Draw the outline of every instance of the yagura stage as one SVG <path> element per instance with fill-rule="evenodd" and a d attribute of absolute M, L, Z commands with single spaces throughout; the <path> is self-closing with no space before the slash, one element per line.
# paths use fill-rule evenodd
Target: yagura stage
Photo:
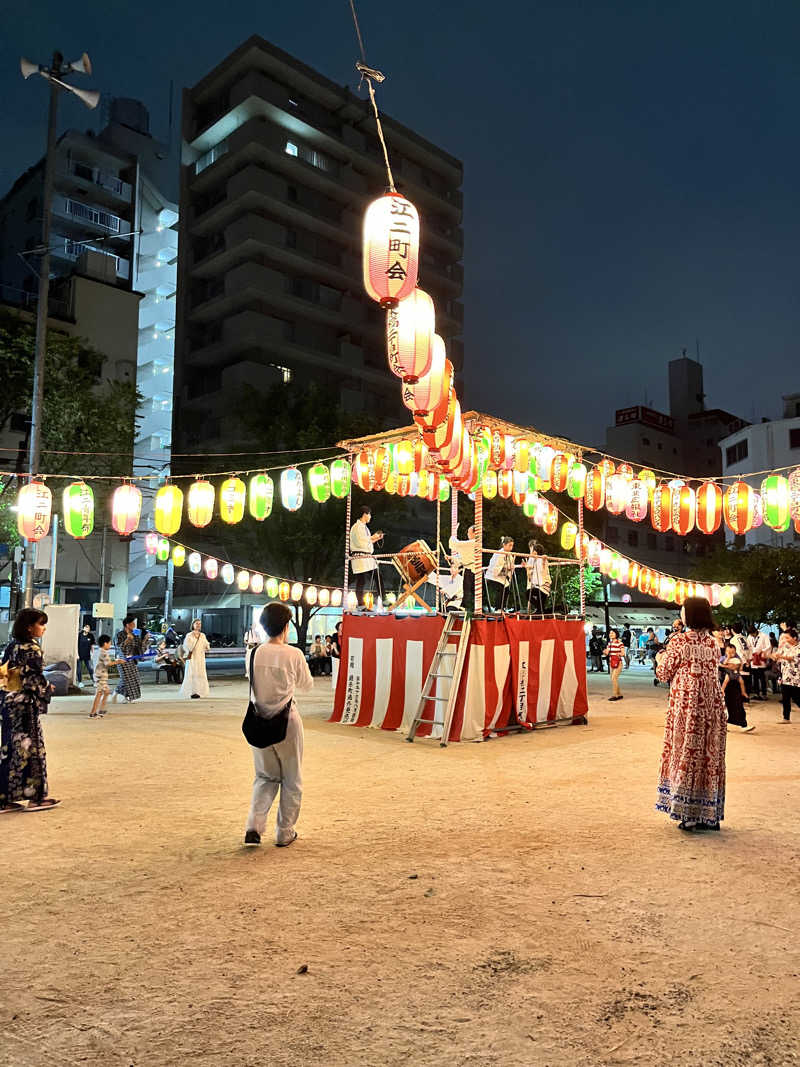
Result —
<path fill-rule="evenodd" d="M 472 620 L 467 652 L 448 741 L 479 740 L 494 732 L 520 726 L 527 728 L 581 720 L 588 712 L 584 624 L 579 620 L 532 620 L 503 617 Z M 331 722 L 396 730 L 413 719 L 445 620 L 442 616 L 414 617 L 344 615 L 342 654 Z M 441 736 L 442 701 L 429 703 L 431 723 L 418 729 L 417 736 Z M 450 679 L 439 679 L 434 694 L 442 698 L 449 696 Z"/>

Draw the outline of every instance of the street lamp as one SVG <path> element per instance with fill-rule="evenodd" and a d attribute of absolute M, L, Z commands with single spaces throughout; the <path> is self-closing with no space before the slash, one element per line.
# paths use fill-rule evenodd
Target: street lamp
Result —
<path fill-rule="evenodd" d="M 74 73 L 91 74 L 92 70 L 88 55 L 84 53 L 79 60 L 65 64 L 61 53 L 55 51 L 50 68 L 35 64 L 23 57 L 20 61 L 21 74 L 26 80 L 34 74 L 38 74 L 50 82 L 50 94 L 47 141 L 44 173 L 42 235 L 37 312 L 28 471 L 31 479 L 39 472 L 43 392 L 49 294 L 50 256 L 50 229 L 55 159 L 57 106 L 59 89 L 67 90 L 77 96 L 90 109 L 96 108 L 100 98 L 100 92 L 80 90 L 68 84 L 64 79 Z M 24 607 L 30 607 L 33 599 L 33 560 L 29 556 L 31 549 L 30 542 L 26 542 L 24 592 Z"/>

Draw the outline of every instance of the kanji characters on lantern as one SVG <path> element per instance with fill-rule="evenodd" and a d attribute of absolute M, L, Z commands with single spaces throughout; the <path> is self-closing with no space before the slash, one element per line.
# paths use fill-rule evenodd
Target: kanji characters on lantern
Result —
<path fill-rule="evenodd" d="M 241 478 L 234 476 L 225 480 L 220 487 L 219 500 L 220 517 L 227 524 L 238 524 L 244 516 L 246 497 L 246 487 Z"/>
<path fill-rule="evenodd" d="M 387 352 L 390 371 L 406 383 L 415 384 L 433 369 L 433 342 L 435 331 L 435 313 L 432 298 L 421 289 L 415 289 L 408 297 L 387 312 Z"/>
<path fill-rule="evenodd" d="M 285 469 L 281 472 L 280 483 L 281 500 L 284 508 L 289 511 L 297 511 L 303 503 L 303 480 L 301 472 L 295 467 Z"/>
<path fill-rule="evenodd" d="M 417 210 L 409 200 L 394 191 L 374 200 L 365 212 L 363 234 L 363 264 L 364 286 L 369 296 L 384 307 L 391 307 L 412 293 L 417 283 L 420 226 Z"/>
<path fill-rule="evenodd" d="M 215 498 L 215 490 L 213 485 L 205 479 L 201 479 L 191 484 L 188 491 L 186 501 L 186 513 L 190 523 L 195 527 L 202 528 L 210 524 L 213 518 Z"/>
<path fill-rule="evenodd" d="M 40 540 L 48 534 L 50 527 L 52 504 L 52 495 L 50 489 L 42 482 L 34 480 L 22 487 L 19 491 L 17 499 L 17 525 L 20 536 L 30 541 L 35 542 Z"/>
<path fill-rule="evenodd" d="M 272 511 L 274 492 L 274 484 L 272 478 L 266 473 L 259 473 L 252 476 L 249 481 L 248 502 L 249 512 L 252 518 L 262 521 L 269 517 Z"/>
<path fill-rule="evenodd" d="M 82 481 L 72 483 L 66 487 L 63 493 L 63 516 L 65 529 L 74 539 L 83 539 L 89 536 L 94 528 L 94 493 L 88 484 Z"/>

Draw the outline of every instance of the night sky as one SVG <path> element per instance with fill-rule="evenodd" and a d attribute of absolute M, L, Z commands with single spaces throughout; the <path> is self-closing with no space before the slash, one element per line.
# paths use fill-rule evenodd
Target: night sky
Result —
<path fill-rule="evenodd" d="M 408 0 L 400 5 L 361 0 L 358 7 L 369 62 L 388 73 L 378 101 L 387 112 L 465 161 L 465 404 L 589 443 L 600 443 L 615 408 L 643 402 L 666 407 L 666 364 L 685 348 L 705 364 L 707 401 L 750 419 L 780 416 L 780 394 L 800 390 L 798 272 L 800 237 L 798 109 L 800 102 L 800 6 L 796 1 L 578 2 L 479 4 L 469 0 Z M 55 46 L 71 59 L 88 50 L 96 72 L 76 84 L 143 100 L 151 111 L 152 133 L 166 138 L 169 83 L 191 85 L 248 36 L 257 32 L 332 79 L 355 88 L 357 48 L 347 0 L 324 4 L 295 0 L 262 4 L 184 0 L 68 4 L 37 0 L 4 19 L 0 72 L 2 98 L 0 191 L 41 154 L 45 134 L 46 84 L 40 79 L 24 82 L 18 72 L 19 54 L 44 63 Z M 90 112 L 63 96 L 60 129 L 98 124 Z"/>

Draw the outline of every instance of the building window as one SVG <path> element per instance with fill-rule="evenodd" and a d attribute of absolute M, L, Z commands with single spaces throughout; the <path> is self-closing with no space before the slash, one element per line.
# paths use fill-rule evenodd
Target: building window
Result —
<path fill-rule="evenodd" d="M 292 142 L 287 141 L 285 148 L 286 154 L 294 157 L 298 157 L 298 146 Z"/>
<path fill-rule="evenodd" d="M 748 457 L 748 442 L 746 438 L 726 448 L 726 462 L 728 466 L 732 465 L 741 461 Z"/>
<path fill-rule="evenodd" d="M 639 542 L 639 535 L 637 530 L 628 530 L 628 545 L 632 547 L 638 546 Z"/>
<path fill-rule="evenodd" d="M 293 374 L 292 369 L 286 366 L 275 364 L 271 365 L 280 373 L 284 384 L 289 384 L 292 380 Z"/>
<path fill-rule="evenodd" d="M 194 167 L 196 175 L 202 172 L 227 153 L 229 149 L 227 141 L 224 141 L 213 147 L 195 161 Z"/>
<path fill-rule="evenodd" d="M 790 449 L 796 449 L 800 448 L 800 428 L 794 428 L 789 430 L 789 445 Z"/>
<path fill-rule="evenodd" d="M 333 165 L 330 159 L 321 153 L 307 146 L 289 141 L 287 141 L 285 147 L 285 153 L 293 157 L 298 158 L 320 170 L 329 171 L 333 169 Z"/>
<path fill-rule="evenodd" d="M 642 440 L 642 445 L 647 446 L 649 446 L 651 442 L 649 441 L 651 440 L 647 437 L 642 437 L 641 442 Z"/>
<path fill-rule="evenodd" d="M 656 534 L 648 532 L 647 535 L 647 548 L 653 550 L 657 548 L 657 541 Z"/>

